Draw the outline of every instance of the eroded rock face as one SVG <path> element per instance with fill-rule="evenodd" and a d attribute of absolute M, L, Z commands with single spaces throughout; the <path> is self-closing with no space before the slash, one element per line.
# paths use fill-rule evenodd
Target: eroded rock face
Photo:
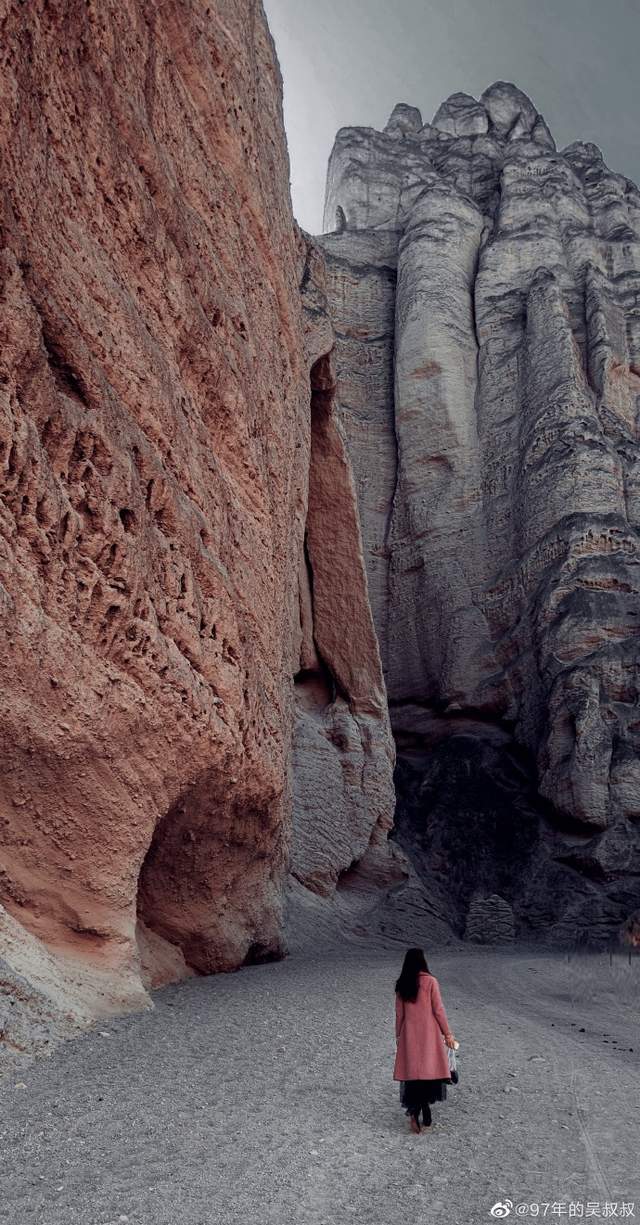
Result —
<path fill-rule="evenodd" d="M 59 1031 L 92 1015 L 148 1003 L 145 989 L 194 972 L 226 970 L 283 954 L 285 884 L 290 879 L 299 915 L 318 897 L 337 908 L 337 890 L 364 893 L 369 912 L 383 892 L 407 882 L 414 897 L 422 894 L 400 849 L 387 844 L 393 809 L 393 747 L 378 647 L 369 604 L 353 476 L 334 402 L 333 331 L 326 308 L 322 257 L 292 221 L 278 68 L 262 10 L 251 0 L 206 4 L 103 3 L 11 6 L 5 22 L 0 149 L 3 171 L 0 318 L 0 409 L 2 672 L 0 815 L 0 959 L 3 987 L 25 1002 L 27 1022 L 11 1031 L 18 1046 L 44 999 Z M 409 905 L 404 893 L 392 922 L 405 923 Z"/>
<path fill-rule="evenodd" d="M 136 963 L 136 903 L 145 925 L 180 949 L 197 970 L 223 969 L 282 951 L 281 893 L 288 852 L 291 679 L 297 667 L 298 620 L 297 577 L 305 521 L 309 442 L 309 381 L 298 287 L 300 255 L 291 214 L 277 66 L 264 18 L 254 4 L 164 4 L 156 15 L 139 1 L 64 6 L 14 5 L 5 24 L 0 143 L 3 170 L 1 348 L 3 522 L 2 900 L 17 920 L 53 945 L 112 965 L 116 978 Z"/>
<path fill-rule="evenodd" d="M 599 942 L 616 934 L 637 905 L 640 886 L 639 550 L 640 274 L 640 192 L 629 180 L 608 170 L 594 145 L 576 144 L 558 153 L 546 124 L 529 99 L 513 86 L 496 82 L 478 100 L 456 93 L 440 107 L 432 123 L 421 126 L 415 107 L 397 106 L 385 131 L 346 128 L 339 131 L 329 165 L 325 216 L 328 301 L 337 336 L 337 402 L 354 468 L 371 598 L 400 758 L 398 836 L 418 865 L 442 911 L 461 935 L 471 897 L 499 895 L 514 912 L 517 932 L 565 942 L 586 934 Z M 481 858 L 455 879 L 453 849 L 472 846 L 477 813 L 487 808 L 473 793 L 484 777 L 495 793 L 482 821 L 511 823 L 519 848 L 511 878 L 503 856 Z M 421 822 L 425 847 L 415 840 Z"/>
<path fill-rule="evenodd" d="M 508 944 L 514 940 L 514 926 L 512 908 L 499 895 L 493 894 L 487 897 L 478 894 L 472 899 L 467 916 L 464 939 L 484 944 Z"/>

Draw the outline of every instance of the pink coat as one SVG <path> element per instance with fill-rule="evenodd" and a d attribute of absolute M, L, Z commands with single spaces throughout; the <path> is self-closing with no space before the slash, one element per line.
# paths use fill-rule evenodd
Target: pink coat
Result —
<path fill-rule="evenodd" d="M 393 1076 L 393 1080 L 440 1079 L 450 1079 L 447 1049 L 442 1036 L 451 1032 L 443 1005 L 437 978 L 421 970 L 418 977 L 418 992 L 415 1002 L 406 1002 L 396 993 L 396 1033 L 397 1047 Z"/>

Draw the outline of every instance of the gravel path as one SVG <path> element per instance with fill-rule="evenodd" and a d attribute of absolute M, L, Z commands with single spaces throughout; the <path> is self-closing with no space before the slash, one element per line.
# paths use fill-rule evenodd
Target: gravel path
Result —
<path fill-rule="evenodd" d="M 461 1043 L 460 1085 L 449 1088 L 447 1102 L 433 1106 L 434 1128 L 416 1137 L 410 1134 L 391 1076 L 394 1052 L 393 986 L 402 953 L 346 950 L 307 960 L 300 955 L 233 974 L 195 980 L 157 993 L 155 1011 L 119 1020 L 59 1048 L 51 1057 L 7 1077 L 0 1086 L 3 1111 L 1 1220 L 16 1225 L 218 1225 L 339 1225 L 403 1225 L 410 1220 L 466 1225 L 493 1219 L 488 1210 L 497 1200 L 549 1204 L 548 1219 L 568 1218 L 569 1200 L 600 1204 L 593 1217 L 608 1215 L 604 1203 L 635 1203 L 633 1220 L 640 1221 L 640 1024 L 640 958 L 581 957 L 468 948 L 436 951 L 427 959 L 441 986 L 448 1017 Z"/>

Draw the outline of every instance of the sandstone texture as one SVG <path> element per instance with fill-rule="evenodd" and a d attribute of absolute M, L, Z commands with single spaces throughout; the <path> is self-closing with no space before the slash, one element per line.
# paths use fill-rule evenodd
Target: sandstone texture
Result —
<path fill-rule="evenodd" d="M 336 334 L 337 407 L 353 464 L 371 599 L 398 752 L 398 835 L 448 922 L 463 936 L 472 902 L 497 896 L 514 916 L 515 935 L 560 942 L 617 940 L 640 901 L 640 714 L 638 690 L 640 641 L 640 193 L 634 183 L 608 169 L 595 145 L 578 143 L 559 152 L 540 113 L 517 88 L 499 81 L 479 98 L 453 94 L 426 125 L 417 109 L 400 103 L 382 133 L 369 128 L 341 128 L 328 165 L 324 249 L 328 303 Z"/>
<path fill-rule="evenodd" d="M 290 205 L 279 71 L 261 5 L 254 0 L 52 3 L 2 5 L 0 272 L 1 683 L 0 874 L 2 984 L 6 993 L 50 1000 L 52 1017 L 71 1020 L 147 1003 L 146 988 L 192 973 L 225 970 L 284 954 L 284 886 L 291 861 L 296 888 L 330 900 L 342 873 L 368 854 L 371 882 L 395 886 L 411 875 L 401 851 L 386 844 L 393 811 L 393 747 L 377 640 L 369 607 L 354 482 L 334 404 L 333 333 L 325 308 L 320 256 L 294 226 Z"/>
<path fill-rule="evenodd" d="M 136 909 L 144 925 L 182 950 L 189 964 L 206 972 L 281 951 L 281 882 L 287 860 L 288 761 L 297 620 L 297 576 L 306 505 L 309 383 L 298 294 L 298 254 L 287 191 L 288 170 L 280 112 L 280 84 L 268 31 L 256 4 L 130 4 L 8 5 L 3 26 L 2 121 L 2 539 L 3 651 L 2 900 L 18 921 L 49 944 L 110 965 L 121 984 L 137 981 Z"/>

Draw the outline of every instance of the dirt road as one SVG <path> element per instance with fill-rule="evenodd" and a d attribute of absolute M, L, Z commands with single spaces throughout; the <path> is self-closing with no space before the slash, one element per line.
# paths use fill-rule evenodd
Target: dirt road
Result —
<path fill-rule="evenodd" d="M 17 1225 L 212 1225 L 405 1225 L 409 1220 L 468 1225 L 491 1220 L 492 1204 L 539 1204 L 524 1215 L 556 1220 L 570 1216 L 621 1217 L 640 1223 L 640 958 L 581 957 L 468 948 L 427 952 L 430 967 L 439 979 L 448 1016 L 460 1043 L 460 1082 L 433 1111 L 435 1127 L 419 1136 L 411 1135 L 391 1077 L 394 1052 L 393 986 L 402 952 L 337 950 L 312 961 L 296 955 L 277 963 L 188 983 L 157 993 L 155 1011 L 117 1021 L 59 1048 L 51 1057 L 11 1075 L 0 1084 L 2 1185 L 0 1220 Z"/>

